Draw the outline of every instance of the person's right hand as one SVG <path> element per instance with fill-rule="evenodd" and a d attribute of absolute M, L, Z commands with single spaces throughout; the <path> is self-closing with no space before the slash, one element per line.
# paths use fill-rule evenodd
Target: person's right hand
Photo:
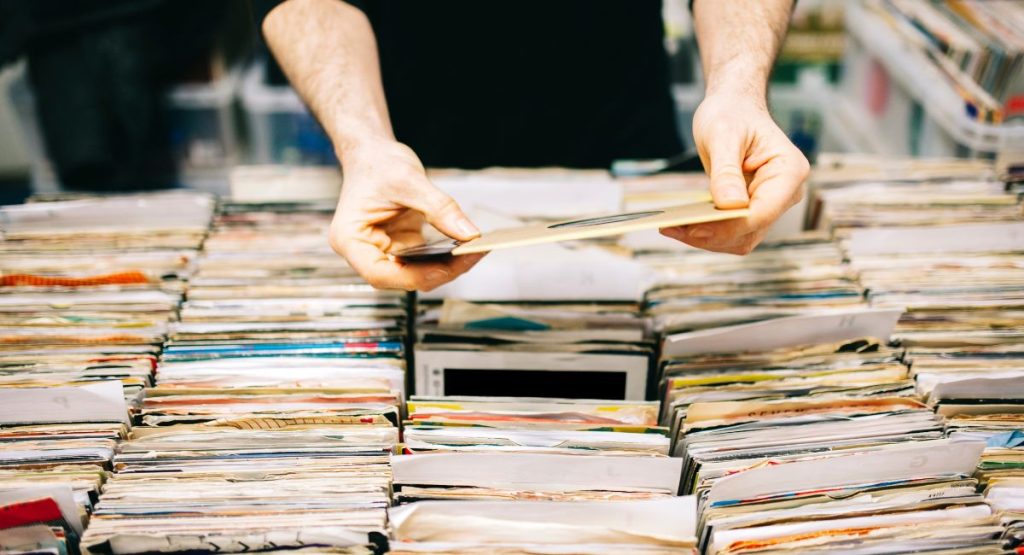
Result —
<path fill-rule="evenodd" d="M 376 140 L 347 149 L 342 155 L 344 181 L 339 201 L 330 229 L 330 243 L 333 249 L 347 259 L 354 269 L 373 286 L 382 289 L 430 290 L 454 279 L 471 268 L 484 255 L 468 255 L 430 262 L 405 262 L 389 254 L 424 243 L 422 228 L 424 220 L 450 238 L 465 241 L 478 236 L 479 232 L 451 197 L 434 186 L 427 178 L 422 164 L 413 151 L 401 143 L 391 140 Z"/>

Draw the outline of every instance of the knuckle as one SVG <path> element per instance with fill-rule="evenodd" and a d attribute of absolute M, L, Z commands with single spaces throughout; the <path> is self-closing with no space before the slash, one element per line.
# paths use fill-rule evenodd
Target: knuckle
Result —
<path fill-rule="evenodd" d="M 792 203 L 790 204 L 794 205 L 800 202 L 805 196 L 806 192 L 806 188 L 802 184 L 797 187 L 794 193 Z"/>
<path fill-rule="evenodd" d="M 405 281 L 396 280 L 384 278 L 377 276 L 364 276 L 364 277 L 370 285 L 377 289 L 390 290 L 399 290 L 412 291 L 416 289 L 415 285 Z"/>
<path fill-rule="evenodd" d="M 738 165 L 730 163 L 728 164 L 713 164 L 711 175 L 712 179 L 721 178 L 743 178 L 743 173 Z"/>
<path fill-rule="evenodd" d="M 732 253 L 742 256 L 748 255 L 753 252 L 757 245 L 757 241 L 744 241 L 733 249 Z"/>
<path fill-rule="evenodd" d="M 422 175 L 411 182 L 410 196 L 414 196 L 420 199 L 419 206 L 423 210 L 423 214 L 428 221 L 433 217 L 442 215 L 459 206 L 452 197 L 437 187 Z"/>
<path fill-rule="evenodd" d="M 387 284 L 387 288 L 396 290 L 413 291 L 417 290 L 419 286 L 418 280 L 413 276 L 401 274 L 391 276 Z"/>
<path fill-rule="evenodd" d="M 338 254 L 344 256 L 344 247 L 343 234 L 336 228 L 333 225 L 328 232 L 328 242 L 333 251 Z"/>
<path fill-rule="evenodd" d="M 438 214 L 445 214 L 459 208 L 454 198 L 444 193 L 439 192 L 434 210 Z"/>
<path fill-rule="evenodd" d="M 795 170 L 801 181 L 805 180 L 810 174 L 811 167 L 809 161 L 802 153 L 798 151 L 798 155 L 795 164 Z"/>
<path fill-rule="evenodd" d="M 452 211 L 457 209 L 458 207 L 457 203 L 452 197 L 445 195 L 443 199 L 440 204 L 439 211 L 443 213 Z"/>
<path fill-rule="evenodd" d="M 429 292 L 444 284 L 448 280 L 440 279 L 419 278 L 411 281 L 407 290 L 412 291 L 414 290 L 424 292 Z"/>
<path fill-rule="evenodd" d="M 450 196 L 446 194 L 438 192 L 437 196 L 432 199 L 426 206 L 427 211 L 424 215 L 427 221 L 434 224 L 441 220 L 446 216 L 459 210 L 457 202 Z"/>
<path fill-rule="evenodd" d="M 399 185 L 403 185 L 411 183 L 415 184 L 422 180 L 424 176 L 424 174 L 422 170 L 410 165 L 404 165 L 397 171 L 398 183 Z"/>

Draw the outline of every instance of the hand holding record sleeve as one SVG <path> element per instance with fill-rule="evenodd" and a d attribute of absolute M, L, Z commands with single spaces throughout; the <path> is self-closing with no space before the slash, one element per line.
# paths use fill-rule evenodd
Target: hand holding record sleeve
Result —
<path fill-rule="evenodd" d="M 748 208 L 748 218 L 680 227 L 662 228 L 663 235 L 706 250 L 742 255 L 748 254 L 759 244 L 773 224 L 802 198 L 802 185 L 809 172 L 808 161 L 778 127 L 762 105 L 716 94 L 705 98 L 694 117 L 694 130 L 698 150 L 711 181 L 710 190 L 716 206 L 725 209 Z"/>
<path fill-rule="evenodd" d="M 538 244 L 619 235 L 639 230 L 670 227 L 742 218 L 748 215 L 747 209 L 723 210 L 716 208 L 709 199 L 698 202 L 663 209 L 617 214 L 559 222 L 551 224 L 542 224 L 497 230 L 468 241 L 444 241 L 427 244 L 395 252 L 395 256 L 407 261 L 436 259 L 449 255 L 469 255 L 493 250 Z"/>
<path fill-rule="evenodd" d="M 392 140 L 376 140 L 360 144 L 342 152 L 345 176 L 340 198 L 330 229 L 330 243 L 368 283 L 380 289 L 431 290 L 457 277 L 471 268 L 481 256 L 441 259 L 411 263 L 392 257 L 393 253 L 424 242 L 422 230 L 424 221 L 455 240 L 471 240 L 480 233 L 463 213 L 456 202 L 430 182 L 417 156 L 406 146 Z"/>
<path fill-rule="evenodd" d="M 692 127 L 695 146 L 711 182 L 709 186 L 717 207 L 724 208 L 750 208 L 749 217 L 740 220 L 662 229 L 664 235 L 702 249 L 743 255 L 751 252 L 762 240 L 774 222 L 802 198 L 802 185 L 809 173 L 809 162 L 772 119 L 767 102 L 767 82 L 790 18 L 793 2 L 785 0 L 760 0 L 756 2 L 694 2 L 693 13 L 705 80 L 705 97 L 694 114 Z"/>

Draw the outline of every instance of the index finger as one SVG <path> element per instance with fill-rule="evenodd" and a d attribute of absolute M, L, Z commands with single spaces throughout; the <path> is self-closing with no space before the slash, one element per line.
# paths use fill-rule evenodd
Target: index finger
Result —
<path fill-rule="evenodd" d="M 764 229 L 770 226 L 790 208 L 802 199 L 802 187 L 808 173 L 808 166 L 804 156 L 797 151 L 793 155 L 773 157 L 755 171 L 750 186 L 751 196 L 749 221 L 753 229 Z"/>
<path fill-rule="evenodd" d="M 767 161 L 753 172 L 749 188 L 751 194 L 747 217 L 739 219 L 690 225 L 675 229 L 684 230 L 687 236 L 715 237 L 720 241 L 727 241 L 732 238 L 737 238 L 767 229 L 786 211 L 798 202 L 802 194 L 802 184 L 806 176 L 806 161 L 801 164 L 802 154 L 797 158 L 786 156 L 777 156 Z"/>
<path fill-rule="evenodd" d="M 807 174 L 807 161 L 798 152 L 793 156 L 782 155 L 771 158 L 755 170 L 751 175 L 749 213 L 745 218 L 663 229 L 663 234 L 701 248 L 731 251 L 738 244 L 743 244 L 749 238 L 764 232 L 801 198 L 803 182 Z"/>

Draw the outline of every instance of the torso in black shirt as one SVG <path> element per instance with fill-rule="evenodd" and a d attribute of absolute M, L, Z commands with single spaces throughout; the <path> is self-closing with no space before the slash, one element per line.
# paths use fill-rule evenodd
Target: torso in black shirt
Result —
<path fill-rule="evenodd" d="M 355 3 L 369 16 L 377 36 L 384 83 L 391 118 L 397 138 L 414 149 L 428 167 L 532 166 L 607 167 L 613 159 L 666 157 L 681 150 L 669 84 L 660 0 L 518 0 L 510 3 L 487 0 L 369 0 Z"/>

